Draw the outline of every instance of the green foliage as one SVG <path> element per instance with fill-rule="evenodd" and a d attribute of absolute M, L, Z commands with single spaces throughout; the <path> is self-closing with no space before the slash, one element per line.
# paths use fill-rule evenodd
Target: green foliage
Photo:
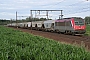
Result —
<path fill-rule="evenodd" d="M 18 30 L 15 30 L 1 26 L 0 27 L 0 60 L 90 60 L 90 52 L 87 52 L 83 47 L 79 47 L 65 44 L 62 44 L 56 41 L 42 37 L 38 36 L 34 36 L 34 35 L 22 32 Z"/>
<path fill-rule="evenodd" d="M 86 25 L 86 31 L 85 35 L 89 35 L 90 37 L 90 25 Z"/>
<path fill-rule="evenodd" d="M 11 22 L 9 21 L 11 20 L 1 20 L 0 18 L 0 25 L 5 25 Z"/>
<path fill-rule="evenodd" d="M 90 24 L 90 17 L 88 16 L 89 17 L 85 17 L 85 20 L 86 24 Z"/>

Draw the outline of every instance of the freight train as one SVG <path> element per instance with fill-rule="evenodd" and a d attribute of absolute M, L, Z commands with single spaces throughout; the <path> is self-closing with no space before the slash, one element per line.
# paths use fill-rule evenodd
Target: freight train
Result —
<path fill-rule="evenodd" d="M 66 18 L 54 20 L 38 21 L 27 22 L 21 23 L 16 23 L 8 24 L 8 26 L 12 26 L 15 27 L 16 26 L 22 28 L 27 28 L 35 30 L 39 30 L 46 31 L 55 32 L 67 34 L 73 34 L 71 35 L 79 34 L 83 34 L 87 31 L 86 30 L 85 20 L 79 17 L 72 17 L 70 18 Z"/>

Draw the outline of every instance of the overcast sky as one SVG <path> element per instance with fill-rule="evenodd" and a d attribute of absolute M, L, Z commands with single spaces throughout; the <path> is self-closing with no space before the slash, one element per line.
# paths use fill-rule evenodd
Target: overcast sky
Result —
<path fill-rule="evenodd" d="M 0 19 L 15 19 L 15 17 L 16 19 L 15 14 L 17 10 L 18 16 L 30 16 L 30 10 L 42 10 L 46 9 L 47 10 L 51 9 L 56 10 L 63 10 L 63 14 L 64 16 L 62 17 L 82 17 L 83 18 L 87 16 L 90 16 L 90 0 L 86 1 L 88 0 L 0 0 Z M 57 18 L 54 16 L 59 15 L 55 13 L 57 12 L 51 13 L 50 11 L 50 17 Z M 18 17 L 18 19 L 23 19 L 19 17 Z M 46 12 L 41 13 L 43 14 Z"/>

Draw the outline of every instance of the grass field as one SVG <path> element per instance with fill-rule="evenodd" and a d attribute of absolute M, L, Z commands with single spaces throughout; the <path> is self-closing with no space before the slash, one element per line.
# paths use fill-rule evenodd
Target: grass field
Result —
<path fill-rule="evenodd" d="M 90 37 L 90 25 L 87 25 L 86 28 L 86 35 L 89 35 Z"/>
<path fill-rule="evenodd" d="M 0 60 L 90 60 L 90 52 L 87 51 L 82 47 L 75 46 L 64 44 L 61 43 L 53 40 L 38 36 L 34 36 L 34 35 L 19 31 L 20 30 L 14 30 L 10 28 L 5 28 L 7 27 L 0 26 Z"/>

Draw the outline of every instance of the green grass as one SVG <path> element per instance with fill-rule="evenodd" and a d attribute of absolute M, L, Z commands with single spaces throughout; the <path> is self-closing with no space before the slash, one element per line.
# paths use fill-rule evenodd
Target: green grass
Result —
<path fill-rule="evenodd" d="M 85 35 L 86 35 L 90 36 L 90 25 L 87 25 L 86 27 L 86 31 Z"/>
<path fill-rule="evenodd" d="M 90 60 L 90 52 L 87 51 L 82 47 L 75 46 L 64 44 L 61 43 L 53 40 L 38 36 L 34 36 L 34 35 L 19 31 L 20 30 L 14 30 L 10 28 L 5 28 L 7 27 L 0 26 L 0 60 Z"/>

